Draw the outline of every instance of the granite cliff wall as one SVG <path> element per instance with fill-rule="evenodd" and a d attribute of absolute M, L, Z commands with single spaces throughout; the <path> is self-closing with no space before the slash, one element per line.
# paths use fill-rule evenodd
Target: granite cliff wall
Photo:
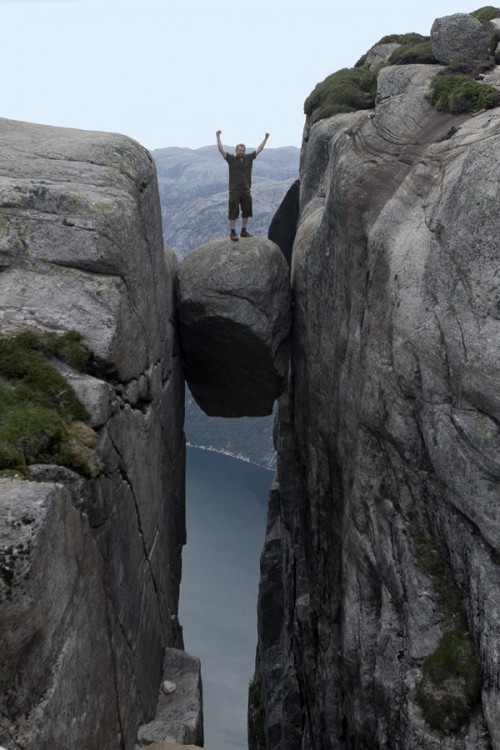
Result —
<path fill-rule="evenodd" d="M 30 466 L 27 478 L 3 477 L 0 486 L 0 741 L 10 749 L 80 746 L 90 750 L 132 750 L 165 739 L 176 718 L 153 720 L 167 652 L 180 669 L 182 637 L 177 615 L 181 547 L 184 541 L 183 380 L 179 352 L 210 413 L 267 413 L 282 387 L 276 431 L 279 465 L 271 493 L 259 599 L 259 642 L 250 711 L 250 747 L 271 750 L 484 750 L 500 748 L 499 595 L 500 296 L 497 239 L 499 223 L 500 108 L 455 116 L 434 110 L 426 96 L 437 65 L 385 66 L 379 73 L 376 107 L 305 123 L 297 220 L 294 196 L 289 209 L 296 232 L 291 260 L 293 321 L 290 369 L 286 370 L 291 306 L 287 263 L 275 242 L 253 237 L 236 253 L 227 239 L 207 245 L 179 275 L 174 255 L 163 247 L 156 177 L 150 154 L 127 138 L 0 121 L 0 332 L 3 338 L 22 330 L 79 331 L 95 359 L 84 373 L 53 359 L 87 408 L 97 442 L 90 477 L 50 464 Z M 197 711 L 190 729 L 180 726 L 181 741 L 203 743 Z M 176 326 L 178 292 L 183 335 L 181 348 Z M 208 362 L 215 372 L 214 383 L 202 378 Z M 201 331 L 199 346 L 189 348 L 192 331 Z M 479 29 L 467 16 L 457 25 Z M 262 398 L 266 383 L 273 398 Z"/>
<path fill-rule="evenodd" d="M 54 359 L 52 363 L 65 374 L 88 411 L 97 442 L 94 448 L 95 467 L 87 479 L 71 469 L 48 464 L 31 466 L 29 477 L 0 479 L 0 742 L 8 748 L 111 750 L 134 748 L 138 725 L 154 718 L 166 647 L 182 648 L 182 634 L 177 617 L 184 525 L 184 384 L 175 327 L 177 261 L 170 250 L 164 250 L 156 174 L 151 155 L 136 143 L 122 136 L 52 128 L 0 119 L 0 334 L 4 337 L 25 330 L 61 332 L 76 329 L 94 355 L 91 369 L 81 373 Z M 200 739 L 199 727 L 188 739 Z"/>
<path fill-rule="evenodd" d="M 250 746 L 270 750 L 500 748 L 500 667 L 498 650 L 500 613 L 500 462 L 499 271 L 498 255 L 499 215 L 500 109 L 457 115 L 435 111 L 426 96 L 436 65 L 404 65 L 381 70 L 376 108 L 306 122 L 301 162 L 300 210 L 291 268 L 294 304 L 292 357 L 287 394 L 281 398 L 277 426 L 278 470 L 271 492 L 267 535 L 261 563 L 257 668 L 250 696 Z"/>
<path fill-rule="evenodd" d="M 52 350 L 37 361 L 41 369 L 49 363 L 64 376 L 61 394 L 70 382 L 89 415 L 83 461 L 68 467 L 61 436 L 59 452 L 18 459 L 26 446 L 17 434 L 11 446 L 5 425 L 36 412 L 25 406 L 27 371 L 18 362 L 5 370 L 0 360 L 0 623 L 0 742 L 11 750 L 82 747 L 86 750 L 137 750 L 164 742 L 203 745 L 200 664 L 182 651 L 182 631 L 177 619 L 182 547 L 185 541 L 184 486 L 185 459 L 184 418 L 184 371 L 189 382 L 200 383 L 199 396 L 206 411 L 228 416 L 269 414 L 285 385 L 289 358 L 290 290 L 288 266 L 279 248 L 264 237 L 242 240 L 238 250 L 227 237 L 194 250 L 180 269 L 173 252 L 163 247 L 159 195 L 152 156 L 137 144 L 122 136 L 66 130 L 0 119 L 0 344 L 11 362 L 7 343 L 28 331 L 38 342 L 76 330 L 92 354 L 91 362 L 78 368 Z M 179 690 L 165 693 L 158 689 L 173 680 Z M 28 418 L 23 435 L 32 436 L 35 428 Z M 46 382 L 37 397 L 45 403 Z"/>

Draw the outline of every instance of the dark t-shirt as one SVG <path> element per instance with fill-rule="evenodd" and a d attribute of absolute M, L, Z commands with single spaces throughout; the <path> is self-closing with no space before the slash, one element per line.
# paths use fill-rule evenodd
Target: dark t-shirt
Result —
<path fill-rule="evenodd" d="M 251 184 L 251 176 L 253 161 L 257 157 L 257 152 L 253 151 L 241 157 L 227 153 L 225 157 L 229 167 L 229 190 L 250 190 Z"/>

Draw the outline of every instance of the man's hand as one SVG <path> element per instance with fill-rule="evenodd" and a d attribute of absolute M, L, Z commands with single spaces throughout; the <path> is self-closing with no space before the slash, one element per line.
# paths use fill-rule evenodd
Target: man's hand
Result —
<path fill-rule="evenodd" d="M 256 154 L 258 155 L 263 149 L 264 148 L 269 137 L 269 133 L 266 132 L 263 140 L 256 150 Z"/>
<path fill-rule="evenodd" d="M 217 141 L 217 147 L 219 151 L 224 158 L 226 158 L 226 153 L 221 142 L 220 137 L 222 131 L 217 129 L 216 133 Z"/>

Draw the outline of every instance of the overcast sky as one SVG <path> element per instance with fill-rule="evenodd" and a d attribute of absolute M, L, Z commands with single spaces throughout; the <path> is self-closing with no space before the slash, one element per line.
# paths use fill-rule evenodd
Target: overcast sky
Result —
<path fill-rule="evenodd" d="M 417 0 L 411 3 L 400 0 L 340 0 L 255 0 L 249 3 L 202 0 L 0 0 L 0 55 L 2 75 L 0 117 L 67 127 L 118 132 L 131 136 L 149 149 L 173 146 L 196 148 L 215 143 L 215 130 L 222 129 L 222 142 L 229 147 L 240 141 L 255 147 L 269 131 L 268 147 L 300 146 L 304 122 L 303 103 L 316 84 L 340 68 L 353 66 L 362 55 L 385 34 L 415 31 L 428 36 L 434 18 L 458 12 L 470 12 L 483 6 L 463 4 L 462 0 Z"/>

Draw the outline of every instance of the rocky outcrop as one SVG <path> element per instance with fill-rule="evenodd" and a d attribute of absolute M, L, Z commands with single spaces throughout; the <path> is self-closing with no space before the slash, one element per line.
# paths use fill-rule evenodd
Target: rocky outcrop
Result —
<path fill-rule="evenodd" d="M 288 269 L 285 259 L 277 246 L 265 238 L 254 237 L 234 243 L 230 239 L 215 241 L 204 245 L 187 255 L 181 267 L 179 278 L 179 321 L 186 379 L 192 394 L 202 409 L 210 416 L 234 417 L 267 415 L 271 413 L 276 398 L 283 392 L 288 364 L 291 299 Z"/>
<path fill-rule="evenodd" d="M 135 750 L 156 747 L 158 742 L 176 742 L 180 745 L 193 745 L 202 747 L 204 743 L 202 699 L 202 686 L 199 660 L 180 650 L 170 648 L 165 651 L 164 676 L 158 696 L 158 700 L 154 719 L 139 728 Z"/>
<path fill-rule="evenodd" d="M 90 750 L 129 750 L 134 747 L 137 727 L 154 716 L 166 646 L 183 647 L 177 616 L 184 524 L 183 378 L 178 349 L 175 316 L 177 262 L 172 252 L 164 250 L 155 168 L 148 151 L 123 136 L 50 128 L 0 119 L 0 333 L 29 329 L 57 331 L 78 330 L 94 355 L 92 371 L 81 374 L 56 361 L 87 407 L 98 438 L 95 452 L 100 470 L 89 480 L 69 469 L 47 465 L 31 468 L 33 480 L 5 479 L 0 486 L 1 569 L 0 592 L 0 741 L 11 750 L 80 747 Z"/>
<path fill-rule="evenodd" d="M 402 91 L 406 92 L 407 99 L 411 89 L 420 89 L 427 87 L 429 80 L 439 71 L 444 69 L 440 66 L 425 64 L 409 64 L 407 65 L 387 66 L 381 69 L 377 77 L 377 99 L 379 103 L 383 100 L 394 96 L 398 96 Z"/>
<path fill-rule="evenodd" d="M 446 64 L 456 61 L 464 62 L 471 61 L 483 61 L 489 59 L 489 54 L 486 34 L 483 25 L 478 19 L 467 13 L 457 13 L 452 15 L 438 18 L 434 21 L 430 36 L 434 58 L 440 62 Z"/>
<path fill-rule="evenodd" d="M 411 75 L 403 67 L 383 71 L 384 96 L 374 110 L 343 114 L 306 126 L 301 162 L 300 213 L 292 260 L 294 341 L 287 393 L 280 400 L 277 434 L 278 471 L 271 493 L 259 599 L 259 634 L 251 747 L 276 750 L 478 749 L 500 748 L 499 570 L 500 430 L 498 275 L 500 109 L 456 117 L 433 109 L 425 96 L 437 66 L 411 66 Z M 454 668 L 432 683 L 430 666 L 449 658 Z M 481 686 L 473 685 L 474 664 L 480 664 Z"/>
<path fill-rule="evenodd" d="M 372 71 L 377 69 L 381 65 L 387 63 L 393 52 L 402 46 L 399 43 L 393 42 L 378 44 L 373 46 L 368 52 L 366 56 L 365 63 Z"/>

